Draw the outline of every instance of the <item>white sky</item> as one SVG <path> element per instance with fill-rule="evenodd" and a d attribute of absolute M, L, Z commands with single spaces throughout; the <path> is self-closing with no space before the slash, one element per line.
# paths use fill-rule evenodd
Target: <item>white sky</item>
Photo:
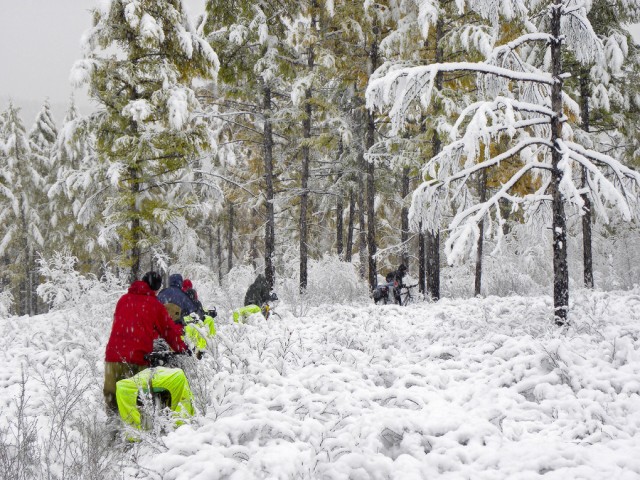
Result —
<path fill-rule="evenodd" d="M 73 90 L 68 81 L 69 71 L 75 60 L 81 57 L 80 40 L 83 33 L 90 25 L 89 9 L 98 2 L 91 0 L 0 0 L 0 109 L 4 109 L 9 99 L 22 108 L 23 118 L 27 127 L 40 108 L 45 98 L 49 98 L 56 122 L 60 124 L 68 104 L 69 98 Z M 192 17 L 203 11 L 204 0 L 183 0 Z M 77 105 L 83 113 L 87 113 L 91 108 L 85 92 L 79 90 L 75 95 Z M 640 43 L 640 25 L 635 25 L 634 32 L 636 38 Z"/>
<path fill-rule="evenodd" d="M 70 70 L 74 62 L 81 57 L 80 41 L 83 33 L 91 24 L 89 9 L 98 4 L 97 0 L 0 0 L 0 109 L 4 109 L 10 99 L 22 109 L 22 117 L 27 129 L 47 97 L 50 101 L 56 122 L 60 125 L 69 102 L 73 89 L 68 80 Z M 76 91 L 74 95 L 78 106 L 83 113 L 88 113 L 91 107 L 85 91 Z M 183 0 L 193 18 L 204 10 L 204 0 Z"/>

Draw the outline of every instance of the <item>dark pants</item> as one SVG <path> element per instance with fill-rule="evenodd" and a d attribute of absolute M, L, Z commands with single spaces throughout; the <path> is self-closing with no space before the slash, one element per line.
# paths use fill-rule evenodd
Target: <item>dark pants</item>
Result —
<path fill-rule="evenodd" d="M 130 377 L 138 373 L 147 367 L 143 365 L 115 362 L 105 362 L 105 372 L 103 392 L 105 400 L 107 413 L 110 414 L 118 415 L 118 408 L 116 398 L 116 383 L 120 380 Z"/>

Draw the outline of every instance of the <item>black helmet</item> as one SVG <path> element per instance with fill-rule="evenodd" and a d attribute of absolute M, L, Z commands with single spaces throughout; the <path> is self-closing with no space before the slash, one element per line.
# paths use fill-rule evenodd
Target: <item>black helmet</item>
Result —
<path fill-rule="evenodd" d="M 155 291 L 159 290 L 162 284 L 162 279 L 161 275 L 157 272 L 153 271 L 148 271 L 150 272 L 145 273 L 142 280 L 147 283 L 152 290 Z"/>
<path fill-rule="evenodd" d="M 406 272 L 407 270 L 407 269 L 406 265 L 402 264 L 398 267 L 398 271 L 402 272 Z"/>

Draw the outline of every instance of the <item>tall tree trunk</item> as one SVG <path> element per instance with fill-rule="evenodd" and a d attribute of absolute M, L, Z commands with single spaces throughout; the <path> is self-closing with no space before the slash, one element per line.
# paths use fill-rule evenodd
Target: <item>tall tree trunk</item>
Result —
<path fill-rule="evenodd" d="M 594 288 L 593 268 L 592 245 L 592 220 L 591 201 L 588 193 L 583 193 L 581 196 L 584 202 L 582 219 L 583 237 L 583 272 L 584 284 L 586 288 Z M 580 78 L 581 117 L 582 129 L 588 133 L 590 128 L 589 89 L 589 70 L 582 68 Z M 582 169 L 582 188 L 587 187 L 588 175 L 587 169 L 583 166 Z"/>
<path fill-rule="evenodd" d="M 308 142 L 311 137 L 311 93 L 308 89 L 306 92 L 305 118 L 303 122 L 303 136 L 306 141 L 302 149 L 301 187 L 300 210 L 300 217 L 299 221 L 300 237 L 299 249 L 300 259 L 299 287 L 301 294 L 307 289 L 308 275 L 308 209 L 309 193 L 308 189 L 310 154 L 310 150 Z"/>
<path fill-rule="evenodd" d="M 422 226 L 422 221 L 419 225 L 418 242 L 419 246 L 418 251 L 418 270 L 419 280 L 418 278 L 419 291 L 424 294 L 426 291 L 425 279 L 426 275 L 425 254 L 425 237 Z"/>
<path fill-rule="evenodd" d="M 554 82 L 551 88 L 551 106 L 554 114 L 551 120 L 552 162 L 552 180 L 550 185 L 552 201 L 552 209 L 554 285 L 554 319 L 556 324 L 561 325 L 566 324 L 568 313 L 569 293 L 568 289 L 569 285 L 567 255 L 566 228 L 566 218 L 560 184 L 562 177 L 562 172 L 559 167 L 562 156 L 559 141 L 562 137 L 562 123 L 561 119 L 563 115 L 562 92 L 563 82 L 562 75 L 562 43 L 561 32 L 562 0 L 554 0 L 554 6 L 551 17 L 551 56 L 552 74 Z"/>
<path fill-rule="evenodd" d="M 299 253 L 300 257 L 299 288 L 301 293 L 305 293 L 308 283 L 308 234 L 309 228 L 308 223 L 309 189 L 308 184 L 309 180 L 310 162 L 310 148 L 309 143 L 311 139 L 312 111 L 312 104 L 311 104 L 312 92 L 310 86 L 305 92 L 305 106 L 304 104 L 305 115 L 303 121 L 303 135 L 304 141 L 302 149 L 301 184 L 300 213 L 299 225 L 300 235 Z M 307 49 L 307 65 L 308 73 L 311 74 L 314 68 L 314 49 L 311 44 Z M 317 22 L 315 12 L 317 7 L 316 0 L 313 0 L 311 5 L 312 25 L 312 31 L 316 30 Z"/>
<path fill-rule="evenodd" d="M 270 287 L 273 288 L 275 281 L 275 271 L 273 260 L 275 249 L 275 223 L 274 200 L 275 196 L 273 182 L 273 137 L 271 115 L 272 110 L 271 93 L 270 88 L 265 85 L 263 90 L 264 130 L 263 145 L 265 176 L 266 190 L 265 188 L 267 217 L 265 227 L 265 277 Z"/>
<path fill-rule="evenodd" d="M 35 253 L 32 249 L 30 252 L 30 275 L 29 277 L 30 281 L 31 303 L 31 307 L 32 315 L 36 315 L 41 313 L 40 308 L 39 302 L 39 298 L 37 294 L 38 280 L 39 277 L 38 272 L 38 268 L 35 256 Z"/>
<path fill-rule="evenodd" d="M 401 217 L 401 235 L 402 251 L 401 258 L 403 264 L 409 267 L 409 252 L 407 243 L 409 239 L 409 219 L 408 217 L 409 209 L 406 202 L 409 194 L 410 181 L 409 176 L 410 171 L 408 167 L 404 167 L 402 172 L 401 189 L 402 202 Z"/>
<path fill-rule="evenodd" d="M 232 202 L 229 202 L 228 222 L 227 241 L 227 272 L 230 272 L 233 267 L 233 243 L 234 221 L 234 206 Z"/>
<path fill-rule="evenodd" d="M 344 199 L 340 193 L 336 202 L 336 249 L 339 260 L 344 260 L 344 221 L 343 223 Z"/>
<path fill-rule="evenodd" d="M 223 275 L 223 267 L 222 244 L 222 232 L 221 225 L 218 221 L 217 228 L 217 243 L 216 250 L 217 248 L 218 268 L 218 277 L 219 285 L 222 285 Z"/>
<path fill-rule="evenodd" d="M 434 300 L 439 300 L 440 296 L 440 235 L 439 231 L 428 231 L 426 235 L 426 249 L 427 265 L 426 263 L 427 291 L 428 295 Z M 440 151 L 441 147 L 441 143 L 437 131 L 434 131 L 432 140 L 433 156 L 437 155 Z"/>
<path fill-rule="evenodd" d="M 350 263 L 352 260 L 353 245 L 355 208 L 356 200 L 353 190 L 350 190 L 349 197 L 349 212 L 348 216 L 347 239 L 345 261 Z"/>
<path fill-rule="evenodd" d="M 440 248 L 440 236 L 439 231 L 427 232 L 427 266 L 426 271 L 428 295 L 434 300 L 439 300 L 440 296 L 440 260 L 439 256 Z M 442 40 L 444 35 L 444 23 L 441 17 L 436 23 L 435 60 L 437 64 L 443 62 L 444 53 Z M 432 140 L 432 155 L 435 156 L 441 151 L 441 142 L 438 132 L 434 129 Z M 443 79 L 441 72 L 436 75 L 435 88 L 439 91 L 442 89 Z M 440 107 L 435 103 L 436 110 L 435 115 L 439 113 Z"/>
<path fill-rule="evenodd" d="M 130 214 L 132 218 L 131 223 L 131 244 L 128 252 L 130 269 L 129 279 L 130 283 L 140 278 L 140 260 L 141 255 L 140 244 L 142 238 L 140 215 L 137 204 L 141 186 L 139 181 L 140 175 L 138 168 L 129 167 L 130 183 L 130 190 L 132 198 L 130 205 Z"/>
<path fill-rule="evenodd" d="M 375 227 L 375 165 L 370 160 L 367 164 L 367 237 L 368 251 L 369 283 L 371 290 L 377 286 L 377 274 L 376 255 L 377 251 Z M 367 120 L 365 142 L 365 153 L 375 144 L 375 114 L 371 111 L 367 110 Z M 369 60 L 370 73 L 374 72 L 378 65 L 378 44 L 375 37 L 370 47 Z"/>
<path fill-rule="evenodd" d="M 367 233 L 365 223 L 365 213 L 366 207 L 365 202 L 363 173 L 361 171 L 358 175 L 358 209 L 359 231 L 358 237 L 359 241 L 360 276 L 364 279 L 366 275 L 367 259 L 367 255 L 366 251 L 367 247 L 367 239 L 366 235 Z M 360 164 L 363 168 L 364 158 L 360 157 Z"/>
<path fill-rule="evenodd" d="M 208 236 L 207 237 L 208 242 L 208 246 L 209 268 L 213 273 L 215 266 L 215 259 L 214 246 L 215 242 L 214 231 L 213 226 L 209 225 L 208 224 L 207 229 Z"/>
<path fill-rule="evenodd" d="M 440 261 L 439 254 L 440 236 L 439 232 L 427 232 L 426 239 L 426 251 L 427 263 L 426 268 L 427 292 L 433 300 L 439 300 L 440 296 Z"/>
<path fill-rule="evenodd" d="M 344 243 L 344 224 L 343 220 L 344 202 L 344 197 L 341 191 L 339 191 L 336 203 L 336 247 L 338 258 L 343 261 Z M 336 163 L 339 165 L 343 152 L 343 145 L 340 139 L 338 147 Z M 343 176 L 339 173 L 338 180 Z"/>
<path fill-rule="evenodd" d="M 482 260 L 483 254 L 484 232 L 484 219 L 479 222 L 479 235 L 477 243 L 476 261 L 474 293 L 477 296 L 481 295 L 482 279 Z M 481 171 L 479 182 L 479 198 L 481 203 L 486 202 L 487 186 L 487 170 L 486 168 Z"/>

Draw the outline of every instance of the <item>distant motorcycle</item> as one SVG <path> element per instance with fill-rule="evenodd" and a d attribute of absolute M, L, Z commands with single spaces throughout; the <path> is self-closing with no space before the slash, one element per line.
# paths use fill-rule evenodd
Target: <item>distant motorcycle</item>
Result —
<path fill-rule="evenodd" d="M 383 304 L 394 303 L 393 293 L 394 289 L 394 284 L 398 282 L 391 281 L 386 283 L 380 284 L 373 289 L 373 299 L 376 304 L 382 303 Z"/>

